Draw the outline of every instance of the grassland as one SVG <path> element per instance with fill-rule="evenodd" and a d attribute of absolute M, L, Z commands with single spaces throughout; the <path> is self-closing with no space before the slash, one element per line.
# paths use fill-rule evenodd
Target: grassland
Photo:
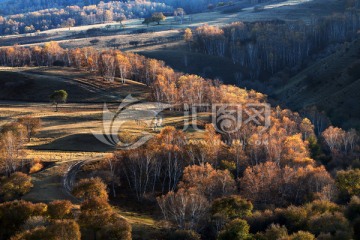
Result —
<path fill-rule="evenodd" d="M 37 159 L 42 161 L 45 167 L 41 172 L 31 174 L 34 186 L 30 192 L 22 198 L 34 202 L 48 202 L 58 199 L 67 199 L 78 205 L 77 200 L 66 191 L 63 185 L 64 177 L 70 167 L 75 163 L 90 160 L 101 160 L 115 149 L 99 142 L 89 131 L 99 131 L 102 127 L 102 114 L 103 102 L 119 102 L 129 93 L 142 99 L 146 98 L 149 92 L 146 86 L 130 81 L 125 84 L 120 84 L 116 82 L 109 84 L 86 73 L 71 69 L 49 68 L 24 68 L 18 69 L 7 68 L 0 71 L 0 98 L 0 126 L 15 120 L 19 117 L 28 115 L 42 118 L 42 129 L 31 141 L 26 147 L 27 159 Z M 152 229 L 155 222 L 151 217 L 143 216 L 139 213 L 131 212 L 122 209 L 120 210 L 134 227 L 134 233 L 140 235 Z M 55 89 L 66 89 L 69 93 L 69 103 L 63 104 L 57 113 L 48 101 L 49 94 Z M 131 125 L 127 125 L 126 131 L 131 131 Z M 114 104 L 117 109 L 118 103 Z"/>
<path fill-rule="evenodd" d="M 132 113 L 138 109 L 144 109 L 153 106 L 145 101 L 150 95 L 149 90 L 146 86 L 129 80 L 124 85 L 117 82 L 108 83 L 88 73 L 69 68 L 3 68 L 0 72 L 0 119 L 0 127 L 23 116 L 32 116 L 41 118 L 42 122 L 41 130 L 31 140 L 26 146 L 26 155 L 29 160 L 38 159 L 43 163 L 44 169 L 31 175 L 34 186 L 30 192 L 22 198 L 34 202 L 48 202 L 58 199 L 67 199 L 76 204 L 80 203 L 63 187 L 69 171 L 75 164 L 83 162 L 87 163 L 100 161 L 111 155 L 115 148 L 107 145 L 96 139 L 92 132 L 102 132 L 103 126 L 103 103 L 107 102 L 110 111 L 115 111 L 123 99 L 130 93 L 141 101 L 128 113 Z M 154 235 L 161 233 L 161 225 L 159 221 L 160 214 L 156 214 L 148 209 L 142 209 L 134 208 L 134 200 L 128 199 L 129 191 L 125 194 L 119 194 L 120 204 L 117 209 L 133 226 L 133 239 L 152 239 Z M 122 125 L 121 132 L 135 135 L 145 130 L 151 134 L 157 134 L 161 129 L 153 129 L 148 126 L 142 126 L 137 123 L 131 114 L 123 116 L 127 121 Z M 48 100 L 49 93 L 57 89 L 64 89 L 69 92 L 69 103 L 61 104 L 58 113 Z M 164 126 L 169 125 L 179 128 L 183 128 L 184 116 L 182 112 L 165 111 L 161 113 Z M 191 138 L 201 138 L 203 134 L 195 132 L 190 127 L 186 133 Z M 209 121 L 210 113 L 203 113 L 199 118 L 200 125 Z M 76 177 L 76 172 L 71 177 Z"/>

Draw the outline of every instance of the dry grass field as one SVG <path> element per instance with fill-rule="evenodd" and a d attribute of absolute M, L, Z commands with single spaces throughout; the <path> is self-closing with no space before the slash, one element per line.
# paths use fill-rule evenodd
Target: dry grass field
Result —
<path fill-rule="evenodd" d="M 129 113 L 134 113 L 138 109 L 145 109 L 153 106 L 145 102 L 149 95 L 149 89 L 144 85 L 131 81 L 121 84 L 117 82 L 108 83 L 90 74 L 69 68 L 55 68 L 4 68 L 0 70 L 0 127 L 4 124 L 11 122 L 22 116 L 32 116 L 41 118 L 42 126 L 39 132 L 32 138 L 30 143 L 26 144 L 26 158 L 30 160 L 39 160 L 44 164 L 44 169 L 31 175 L 34 186 L 30 192 L 22 198 L 34 202 L 48 202 L 58 199 L 67 199 L 76 204 L 80 203 L 63 187 L 69 171 L 75 164 L 83 162 L 87 163 L 100 161 L 111 155 L 115 148 L 104 144 L 94 137 L 92 131 L 101 133 L 103 129 L 103 103 L 108 102 L 109 111 L 115 111 L 123 99 L 130 93 L 141 101 Z M 121 206 L 118 210 L 133 226 L 134 239 L 142 239 L 146 236 L 158 233 L 160 228 L 157 217 L 141 211 L 130 210 Z M 140 126 L 130 114 L 122 116 L 128 120 L 122 125 L 120 135 L 124 133 L 137 136 L 142 130 L 156 135 L 161 129 L 153 129 L 148 126 Z M 182 112 L 163 111 L 161 115 L 163 119 L 163 126 L 170 125 L 179 128 L 183 128 L 184 116 Z M 55 89 L 66 89 L 69 94 L 69 102 L 61 105 L 56 113 L 55 108 L 49 102 L 48 97 Z M 201 133 L 195 133 L 190 127 L 187 132 L 189 138 L 201 138 Z M 209 113 L 203 113 L 199 118 L 201 122 L 209 121 Z"/>
<path fill-rule="evenodd" d="M 109 111 L 116 110 L 123 99 L 129 94 L 144 102 L 149 95 L 149 89 L 145 86 L 136 82 L 128 81 L 124 85 L 117 82 L 108 83 L 87 73 L 69 68 L 8 68 L 0 70 L 0 95 L 1 99 L 0 104 L 0 126 L 23 116 L 32 116 L 41 118 L 42 126 L 39 132 L 26 146 L 27 158 L 41 160 L 45 167 L 42 171 L 32 174 L 34 188 L 23 198 L 36 202 L 47 202 L 57 199 L 69 199 L 76 203 L 75 199 L 64 190 L 63 179 L 69 168 L 74 164 L 81 161 L 100 160 L 109 155 L 116 148 L 106 145 L 95 138 L 92 132 L 102 133 L 103 127 L 103 103 L 108 102 Z M 121 127 L 121 133 L 137 135 L 144 131 L 154 134 L 158 133 L 161 128 L 153 129 L 149 126 L 139 125 L 131 115 L 139 109 L 147 109 L 153 105 L 139 102 L 131 111 L 126 111 L 123 117 L 126 121 Z M 55 89 L 66 89 L 69 94 L 69 103 L 61 104 L 57 113 L 54 108 L 48 101 L 48 95 Z M 161 113 L 163 120 L 163 127 L 168 125 L 183 129 L 184 117 L 182 112 L 165 111 Z M 129 216 L 135 224 L 147 222 L 152 226 L 151 217 L 146 221 L 138 220 L 136 214 L 129 212 Z M 202 138 L 201 133 L 194 132 L 190 127 L 187 132 L 189 138 Z M 204 113 L 199 116 L 199 121 L 203 123 L 210 120 L 210 113 Z M 16 94 L 12 93 L 10 88 L 24 84 L 28 87 L 20 87 L 12 89 Z"/>

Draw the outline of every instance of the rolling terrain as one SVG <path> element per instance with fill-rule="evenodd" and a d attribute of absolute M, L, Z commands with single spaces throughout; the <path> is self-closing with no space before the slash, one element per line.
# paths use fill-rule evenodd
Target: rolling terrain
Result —
<path fill-rule="evenodd" d="M 332 200 L 338 198 L 335 182 L 337 172 L 358 165 L 358 145 L 350 150 L 339 148 L 339 156 L 327 148 L 325 135 L 316 135 L 313 125 L 296 112 L 315 106 L 328 117 L 335 126 L 360 129 L 360 112 L 358 107 L 360 100 L 360 40 L 330 45 L 310 56 L 293 69 L 284 69 L 265 80 L 250 80 L 240 75 L 248 69 L 225 55 L 205 54 L 194 39 L 184 42 L 184 29 L 194 29 L 205 24 L 221 27 L 236 21 L 253 22 L 271 21 L 278 23 L 301 21 L 305 27 L 311 23 L 314 16 L 328 16 L 344 8 L 343 2 L 336 0 L 288 0 L 280 2 L 276 0 L 250 7 L 237 2 L 232 6 L 216 7 L 214 11 L 187 15 L 181 25 L 173 16 L 158 24 L 142 25 L 143 18 L 124 21 L 125 27 L 120 27 L 119 22 L 49 30 L 44 32 L 0 37 L 0 48 L 16 44 L 27 47 L 33 47 L 51 41 L 58 42 L 63 50 L 50 52 L 46 46 L 37 52 L 50 62 L 50 54 L 59 54 L 70 62 L 60 66 L 80 66 L 81 70 L 70 67 L 32 67 L 36 64 L 30 60 L 19 67 L 0 67 L 0 127 L 29 116 L 41 120 L 40 130 L 20 146 L 25 155 L 18 157 L 32 168 L 37 162 L 42 165 L 39 171 L 28 171 L 33 186 L 29 192 L 19 198 L 28 201 L 49 203 L 55 200 L 68 200 L 72 202 L 75 215 L 82 211 L 86 197 L 72 196 L 72 189 L 80 179 L 100 177 L 105 183 L 106 200 L 120 217 L 130 223 L 132 228 L 132 239 L 164 239 L 159 237 L 185 228 L 160 217 L 164 212 L 160 200 L 165 196 L 185 194 L 192 197 L 198 195 L 204 198 L 189 198 L 188 202 L 206 207 L 199 225 L 206 224 L 193 232 L 202 234 L 202 239 L 217 239 L 221 232 L 212 229 L 218 222 L 217 215 L 211 215 L 217 199 L 238 195 L 245 196 L 242 204 L 251 205 L 248 215 L 234 217 L 245 222 L 255 215 L 255 225 L 267 218 L 269 212 L 282 221 L 281 209 L 308 207 L 314 202 L 333 201 L 345 212 L 345 204 Z M 215 120 L 214 108 L 200 107 L 196 116 L 187 116 L 182 108 L 183 103 L 193 107 L 198 102 L 212 101 L 210 106 L 226 103 L 236 104 L 239 99 L 237 106 L 260 106 L 271 102 L 271 124 L 264 134 L 256 125 L 241 129 L 233 136 L 206 124 Z M 145 133 L 157 138 L 154 142 L 130 151 L 115 151 L 121 149 L 112 143 L 114 136 L 126 143 L 141 139 Z M 130 79 L 106 81 L 106 65 L 113 66 L 113 75 L 123 77 L 123 70 L 140 81 L 154 78 L 148 86 Z M 84 64 L 90 55 L 67 49 L 90 47 L 99 50 L 95 69 Z M 50 100 L 50 95 L 61 88 L 68 93 L 67 101 L 59 104 L 58 111 Z M 251 194 L 255 188 L 252 182 L 258 182 L 264 194 L 252 199 L 243 194 L 245 185 Z M 129 52 L 164 61 L 165 65 L 156 61 L 145 60 L 137 69 L 138 58 L 111 49 Z M 219 183 L 221 194 L 214 193 L 207 201 L 206 188 Z M 190 175 L 193 167 L 209 168 L 198 178 Z M 29 49 L 20 48 L 15 57 L 27 56 L 31 58 L 38 53 L 21 54 Z M 186 176 L 196 179 L 194 187 L 186 184 Z M 249 122 L 258 110 L 254 108 L 254 112 L 247 113 Z M 78 65 L 70 65 L 72 59 L 80 59 Z M 172 201 L 169 206 L 181 206 L 181 202 Z M 293 199 L 292 194 L 281 189 L 295 189 Z M 199 129 L 189 123 L 190 119 L 197 122 Z M 12 56 L 3 50 L 0 57 Z M 252 57 L 258 67 L 260 57 Z M 183 206 L 183 213 L 194 210 Z M 264 172 L 272 178 L 260 178 Z M 5 61 L 4 65 L 17 66 L 13 63 Z M 246 178 L 257 171 L 259 176 Z M 274 24 L 274 32 L 280 32 L 278 26 Z M 167 104 L 154 103 L 154 98 Z M 140 115 L 147 110 L 153 115 Z M 297 232 L 289 227 L 289 235 Z M 131 183 L 133 177 L 140 187 Z M 189 222 L 196 218 L 195 214 L 189 217 Z M 259 42 L 255 37 L 248 42 Z M 116 121 L 122 121 L 118 129 Z M 290 172 L 282 174 L 282 168 Z M 283 175 L 289 179 L 279 180 Z M 246 91 L 254 86 L 255 91 Z M 281 105 L 280 112 L 275 106 Z M 113 61 L 104 61 L 108 57 Z M 213 234 L 214 238 L 206 237 Z"/>
<path fill-rule="evenodd" d="M 292 78 L 285 84 L 275 91 L 274 96 L 284 103 L 288 106 L 296 110 L 300 110 L 307 107 L 316 106 L 321 110 L 326 112 L 333 124 L 346 128 L 354 127 L 360 129 L 360 112 L 356 105 L 360 100 L 359 90 L 360 88 L 360 41 L 358 40 L 352 43 L 344 45 L 341 50 L 323 59 L 317 61 L 309 67 Z"/>
<path fill-rule="evenodd" d="M 68 48 L 89 46 L 93 46 L 99 48 L 105 48 L 115 46 L 123 50 L 131 50 L 135 47 L 128 44 L 135 39 L 140 42 L 135 48 L 150 44 L 152 46 L 161 45 L 165 42 L 172 42 L 182 40 L 182 30 L 186 28 L 195 28 L 204 24 L 220 26 L 239 21 L 251 22 L 272 20 L 299 21 L 310 22 L 313 16 L 321 16 L 330 15 L 338 11 L 343 10 L 343 3 L 339 1 L 333 0 L 328 1 L 322 0 L 288 0 L 283 2 L 273 1 L 257 5 L 264 8 L 260 11 L 255 11 L 253 7 L 243 7 L 243 2 L 235 2 L 234 6 L 217 8 L 215 11 L 193 14 L 186 16 L 182 25 L 172 17 L 169 17 L 159 25 L 152 24 L 148 27 L 142 23 L 144 19 L 131 19 L 123 22 L 126 27 L 122 28 L 119 23 L 113 22 L 101 24 L 81 26 L 69 28 L 62 28 L 49 30 L 38 33 L 23 34 L 8 36 L 3 36 L 0 40 L 0 46 L 10 46 L 17 44 L 27 46 L 36 45 L 51 41 L 56 41 L 60 43 L 62 47 Z M 89 41 L 98 40 L 95 45 Z"/>

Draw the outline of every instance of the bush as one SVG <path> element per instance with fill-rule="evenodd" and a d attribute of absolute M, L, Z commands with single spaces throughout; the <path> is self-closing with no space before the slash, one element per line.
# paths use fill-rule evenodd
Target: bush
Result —
<path fill-rule="evenodd" d="M 200 240 L 201 238 L 201 236 L 197 233 L 195 231 L 189 230 L 176 230 L 176 231 L 169 234 L 169 236 L 168 240 Z"/>
<path fill-rule="evenodd" d="M 315 236 L 312 234 L 308 232 L 303 231 L 299 231 L 299 232 L 292 234 L 290 237 L 291 240 L 315 240 Z"/>
<path fill-rule="evenodd" d="M 100 178 L 92 178 L 90 179 L 83 179 L 78 182 L 80 183 L 77 183 L 72 191 L 75 197 L 85 199 L 85 200 L 94 198 L 98 198 L 103 199 L 106 201 L 108 200 L 107 186 L 106 185 Z"/>
<path fill-rule="evenodd" d="M 16 199 L 22 196 L 30 191 L 33 186 L 31 182 L 31 177 L 23 173 L 19 172 L 16 172 L 12 174 L 11 173 L 10 177 L 3 177 L 0 183 L 1 188 L 0 189 L 0 194 L 5 201 L 8 201 Z"/>
<path fill-rule="evenodd" d="M 281 226 L 277 224 L 271 224 L 266 230 L 264 234 L 263 235 L 264 238 L 269 240 L 276 239 L 283 239 L 287 237 L 288 236 L 288 232 L 286 227 L 285 226 Z"/>
<path fill-rule="evenodd" d="M 250 216 L 252 212 L 253 206 L 251 202 L 247 200 L 241 198 L 241 197 L 237 195 L 233 195 L 231 196 L 223 197 L 215 200 L 212 205 L 211 211 L 212 215 L 220 215 L 228 219 L 243 218 L 246 216 Z"/>
<path fill-rule="evenodd" d="M 101 41 L 98 39 L 93 39 L 89 41 L 91 42 L 90 43 L 93 45 L 95 45 Z"/>
<path fill-rule="evenodd" d="M 53 219 L 61 219 L 71 217 L 71 213 L 72 207 L 73 207 L 71 202 L 66 200 L 55 200 L 57 201 L 50 202 L 48 205 L 48 212 L 49 216 Z"/>
<path fill-rule="evenodd" d="M 337 232 L 345 232 L 352 233 L 349 223 L 342 213 L 337 212 L 333 213 L 327 212 L 320 215 L 316 215 L 314 216 L 309 219 L 309 228 L 312 233 L 318 235 L 321 233 L 329 233 L 334 234 Z"/>
<path fill-rule="evenodd" d="M 293 232 L 301 230 L 307 229 L 307 225 L 308 215 L 307 211 L 304 208 L 300 207 L 291 206 L 285 209 L 277 209 L 276 211 L 276 215 L 277 213 L 279 219 L 279 223 L 286 226 L 289 231 Z"/>
<path fill-rule="evenodd" d="M 252 236 L 248 233 L 250 228 L 248 224 L 245 220 L 240 219 L 236 219 L 234 220 L 233 220 L 227 224 L 225 226 L 224 230 L 219 233 L 218 240 L 243 240 L 248 239 Z"/>

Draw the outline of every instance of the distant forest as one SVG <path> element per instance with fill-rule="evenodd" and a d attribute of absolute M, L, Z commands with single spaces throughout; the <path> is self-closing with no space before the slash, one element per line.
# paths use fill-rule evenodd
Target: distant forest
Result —
<path fill-rule="evenodd" d="M 65 8 L 68 6 L 77 6 L 81 7 L 85 6 L 101 4 L 110 2 L 112 1 L 106 0 L 102 1 L 96 0 L 0 0 L 1 4 L 0 9 L 0 15 L 8 15 L 48 9 L 57 8 Z M 189 0 L 185 1 L 173 0 L 142 0 L 136 2 L 143 2 L 164 3 L 167 5 L 175 7 L 180 7 L 184 8 L 188 11 L 198 11 L 202 10 L 212 4 L 217 4 L 220 2 L 229 2 L 229 0 L 201 0 L 193 1 Z M 114 2 L 131 4 L 135 1 L 125 0 L 119 0 Z"/>

